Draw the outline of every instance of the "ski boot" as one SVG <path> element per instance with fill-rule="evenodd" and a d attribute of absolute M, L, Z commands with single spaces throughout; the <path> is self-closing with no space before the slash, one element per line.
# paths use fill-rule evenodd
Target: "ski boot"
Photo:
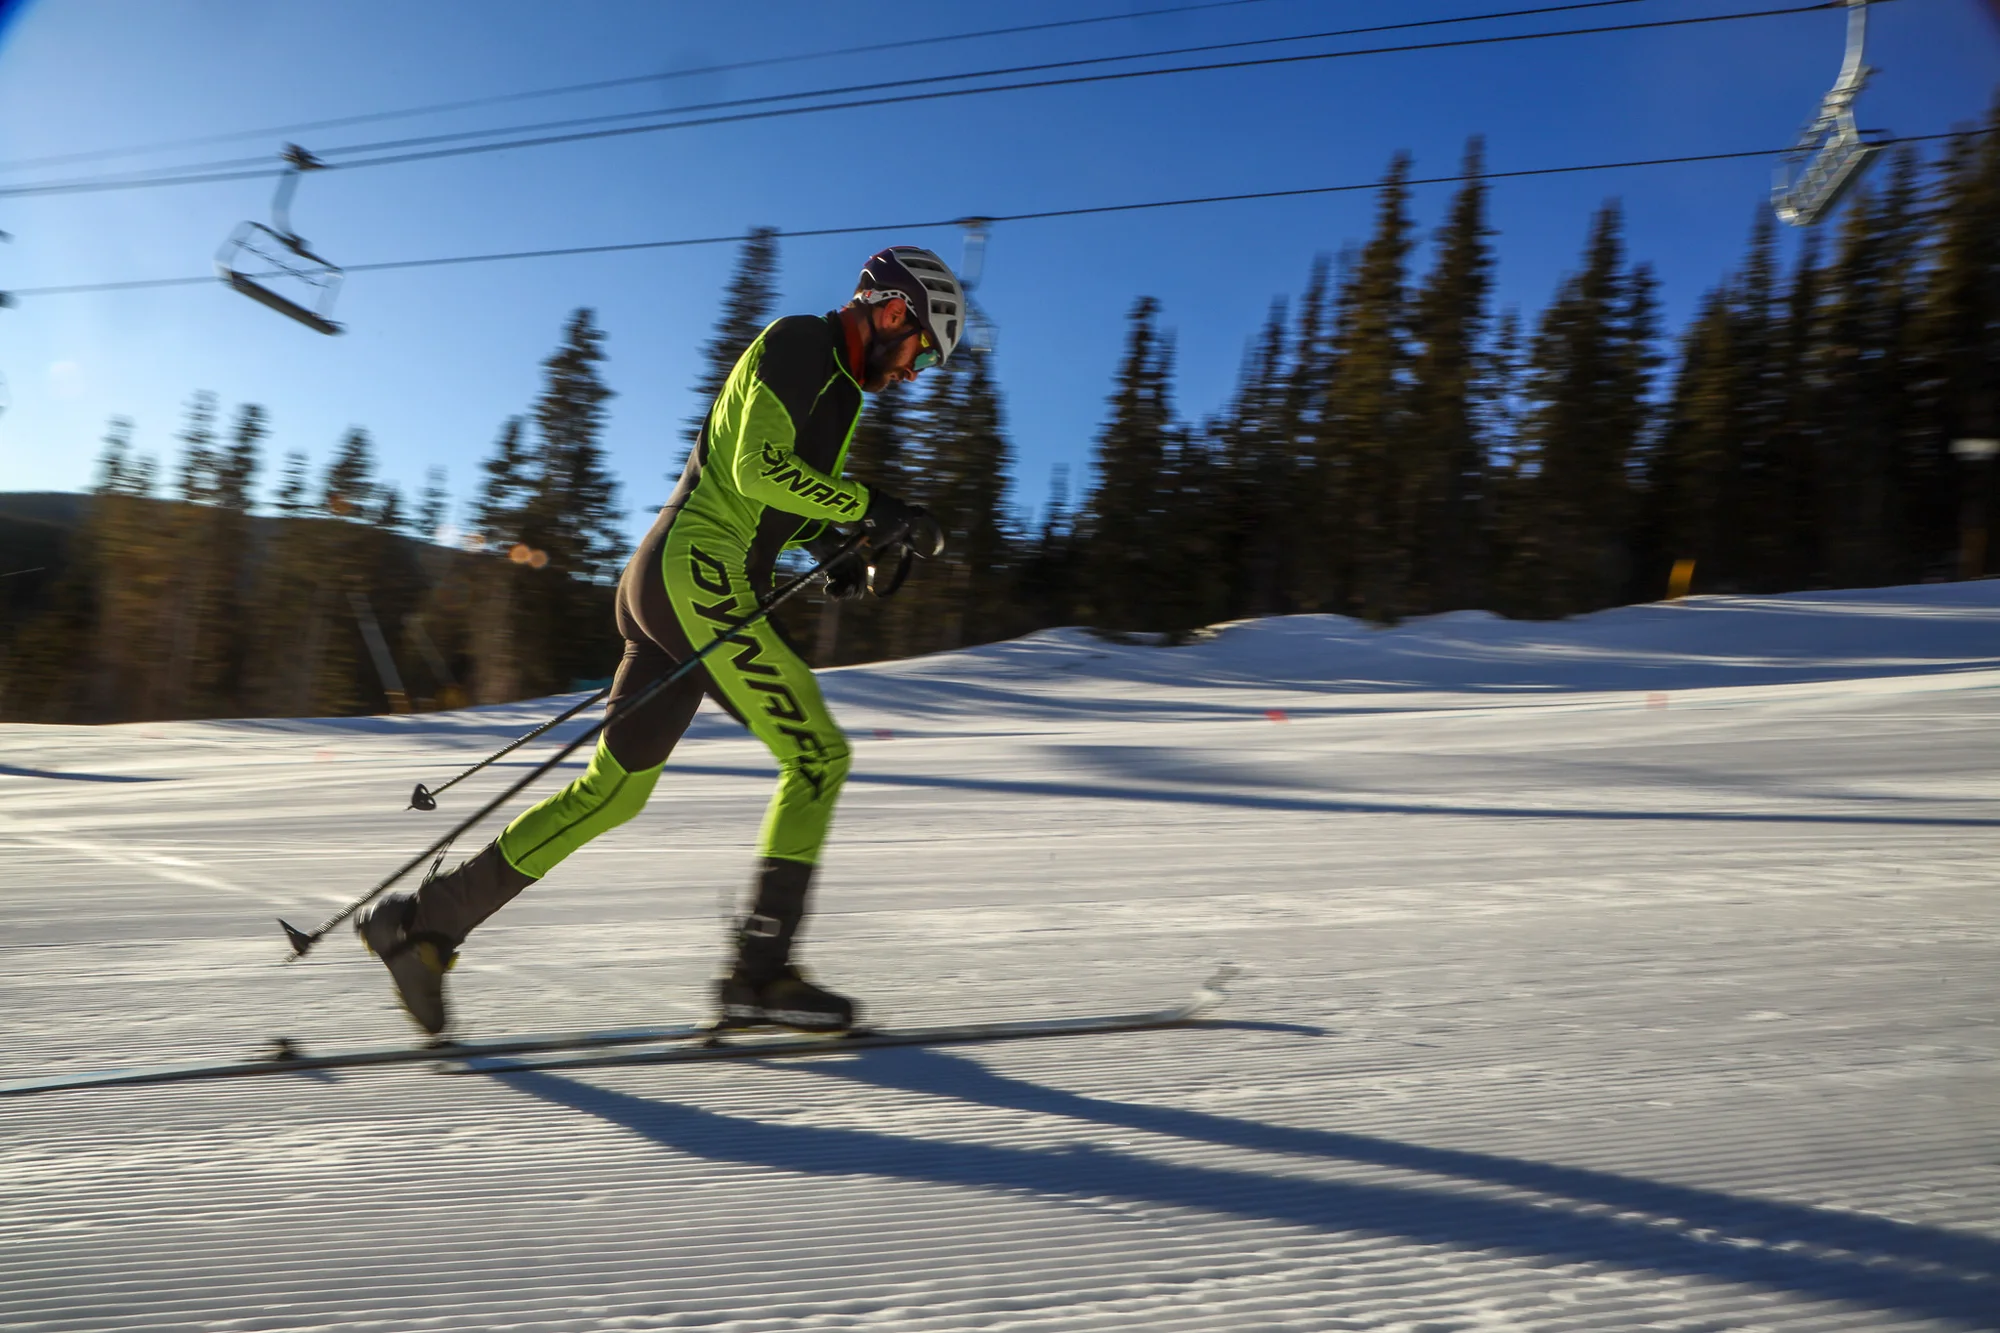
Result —
<path fill-rule="evenodd" d="M 761 981 L 740 964 L 717 982 L 718 1019 L 713 1028 L 718 1031 L 757 1026 L 779 1026 L 807 1032 L 843 1033 L 853 1027 L 856 1009 L 852 1000 L 812 983 L 796 966 L 787 964 L 777 974 Z"/>
<path fill-rule="evenodd" d="M 443 994 L 443 978 L 456 960 L 456 943 L 440 935 L 413 932 L 409 926 L 416 913 L 417 897 L 413 894 L 392 894 L 379 900 L 356 919 L 356 930 L 366 947 L 387 966 L 402 1007 L 424 1031 L 434 1037 L 442 1033 L 448 1024 L 448 1013 Z"/>
<path fill-rule="evenodd" d="M 448 1012 L 443 999 L 443 975 L 453 965 L 458 947 L 473 929 L 536 880 L 509 864 L 496 841 L 448 872 L 426 880 L 413 894 L 394 894 L 380 900 L 355 922 L 358 934 L 389 969 L 403 1007 L 426 1032 L 436 1037 L 448 1024 Z"/>
<path fill-rule="evenodd" d="M 856 1007 L 852 1001 L 813 983 L 790 961 L 791 948 L 804 917 L 805 901 L 815 867 L 808 863 L 767 856 L 759 870 L 752 909 L 737 923 L 736 958 L 716 984 L 717 1016 L 714 1026 L 717 1031 L 750 1026 L 773 1025 L 814 1032 L 844 1032 L 854 1025 Z"/>

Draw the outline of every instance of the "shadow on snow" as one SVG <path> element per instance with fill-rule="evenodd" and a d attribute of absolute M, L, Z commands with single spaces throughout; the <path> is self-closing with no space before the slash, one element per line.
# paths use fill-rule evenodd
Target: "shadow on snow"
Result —
<path fill-rule="evenodd" d="M 1633 809 L 1453 804 L 1283 795 L 1211 789 L 1175 789 L 1101 783 L 856 771 L 847 776 L 849 785 L 976 791 L 996 794 L 1127 801 L 1322 814 L 1366 814 L 1555 820 L 1859 826 L 2000 828 L 2000 818 L 1795 811 L 1726 811 L 1687 809 Z M 669 762 L 664 775 L 684 774 L 772 780 L 776 767 Z M 562 766 L 583 768 L 582 760 Z"/>
<path fill-rule="evenodd" d="M 108 783 L 144 783 L 173 780 L 167 777 L 66 772 L 0 764 L 0 777 L 14 777 Z"/>
<path fill-rule="evenodd" d="M 787 1066 L 870 1086 L 1253 1151 L 1399 1169 L 1440 1179 L 1403 1184 L 1319 1179 L 1166 1161 L 1088 1146 L 1045 1150 L 905 1137 L 857 1129 L 765 1124 L 671 1102 L 658 1102 L 545 1073 L 528 1071 L 496 1076 L 522 1093 L 602 1119 L 691 1157 L 816 1176 L 869 1176 L 1072 1198 L 1111 1198 L 1338 1232 L 1370 1232 L 1469 1251 L 1489 1250 L 1739 1283 L 1985 1327 L 2000 1300 L 2000 1244 L 1973 1235 L 1510 1157 L 1433 1148 L 1365 1135 L 1291 1128 L 1194 1111 L 1116 1102 L 1004 1077 L 967 1058 L 933 1050 L 899 1049 Z M 1492 1197 L 1494 1186 L 1534 1192 L 1532 1199 Z"/>

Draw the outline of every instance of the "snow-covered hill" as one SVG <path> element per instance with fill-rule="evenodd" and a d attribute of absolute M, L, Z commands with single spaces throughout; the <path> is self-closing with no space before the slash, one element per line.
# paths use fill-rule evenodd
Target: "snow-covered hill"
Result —
<path fill-rule="evenodd" d="M 0 1100 L 0 1329 L 1852 1329 L 2000 1327 L 2000 1099 L 1993 1006 L 2000 969 L 2000 582 L 1631 607 L 1556 625 L 1453 614 L 1383 631 L 1327 616 L 1240 623 L 1178 649 L 1109 644 L 1072 631 L 824 677 L 858 748 L 806 953 L 885 1022 L 1127 1009 L 1172 1000 L 1226 957 L 1250 968 L 1221 1024 L 1195 1030 L 751 1065 L 454 1080 L 410 1070 Z M 437 716 L 0 729 L 0 1075 L 248 1051 L 281 1034 L 310 1049 L 399 1037 L 379 968 L 346 936 L 291 967 L 272 917 L 317 919 L 385 872 L 521 767 L 475 779 L 429 816 L 400 809 L 413 781 L 437 781 L 561 706 L 553 700 Z M 770 764 L 724 717 L 704 713 L 642 817 L 573 858 L 475 937 L 451 983 L 468 1031 L 483 1035 L 695 1017 L 721 944 L 723 904 L 745 881 Z"/>

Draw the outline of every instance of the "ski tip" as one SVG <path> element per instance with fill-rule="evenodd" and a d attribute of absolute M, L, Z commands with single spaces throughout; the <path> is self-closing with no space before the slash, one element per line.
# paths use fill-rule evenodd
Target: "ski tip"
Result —
<path fill-rule="evenodd" d="M 409 809 L 424 811 L 434 811 L 437 807 L 436 799 L 424 783 L 420 782 L 415 785 L 411 795 Z"/>
<path fill-rule="evenodd" d="M 317 938 L 279 919 L 279 924 L 284 931 L 294 951 L 294 957 L 303 957 L 317 942 Z"/>

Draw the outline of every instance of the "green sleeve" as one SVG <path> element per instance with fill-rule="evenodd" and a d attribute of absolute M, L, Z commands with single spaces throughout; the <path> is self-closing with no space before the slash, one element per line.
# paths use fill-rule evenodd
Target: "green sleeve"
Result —
<path fill-rule="evenodd" d="M 748 386 L 748 399 L 741 419 L 740 446 L 730 459 L 731 481 L 745 498 L 792 513 L 835 522 L 851 522 L 862 518 L 871 500 L 867 488 L 858 482 L 838 480 L 802 461 L 793 450 L 796 433 L 793 417 L 776 391 L 761 379 L 753 377 Z"/>

